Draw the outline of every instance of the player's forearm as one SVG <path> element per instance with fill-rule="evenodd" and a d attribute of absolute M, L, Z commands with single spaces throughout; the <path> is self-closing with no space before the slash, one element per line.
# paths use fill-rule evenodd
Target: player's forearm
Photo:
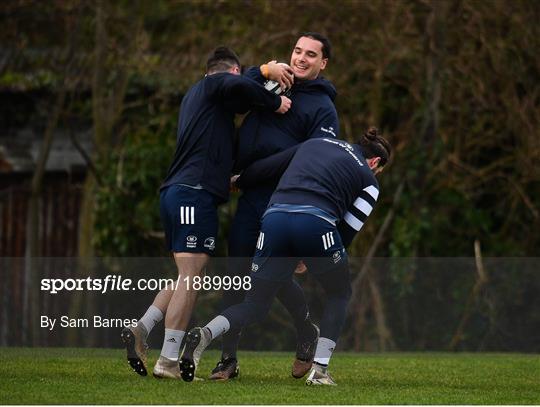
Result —
<path fill-rule="evenodd" d="M 246 168 L 240 175 L 236 181 L 236 185 L 240 188 L 248 188 L 256 186 L 262 183 L 277 182 L 285 171 L 300 145 L 296 145 L 286 150 L 256 161 Z"/>
<path fill-rule="evenodd" d="M 262 86 L 256 82 L 250 79 L 238 76 L 236 77 L 228 78 L 227 82 L 224 86 L 224 99 L 232 102 L 236 102 L 248 109 L 255 108 L 266 108 L 274 111 L 280 108 L 281 104 L 281 97 L 269 92 Z"/>

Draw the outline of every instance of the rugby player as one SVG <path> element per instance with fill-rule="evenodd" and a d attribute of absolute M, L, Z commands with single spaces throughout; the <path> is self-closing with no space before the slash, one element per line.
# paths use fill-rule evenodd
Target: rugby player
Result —
<path fill-rule="evenodd" d="M 160 356 L 153 370 L 155 377 L 180 378 L 178 363 L 179 349 L 196 300 L 197 291 L 188 289 L 182 282 L 181 278 L 199 276 L 215 250 L 218 223 L 217 206 L 228 200 L 230 175 L 233 163 L 234 118 L 236 113 L 263 110 L 284 114 L 290 109 L 291 101 L 287 97 L 275 95 L 253 80 L 240 75 L 241 67 L 238 57 L 233 51 L 225 47 L 219 47 L 209 56 L 206 66 L 206 75 L 188 90 L 181 103 L 178 126 L 176 151 L 166 177 L 160 189 L 160 214 L 165 231 L 168 248 L 172 253 L 179 273 L 179 284 L 159 291 L 152 304 L 134 328 L 125 328 L 121 335 L 126 347 L 128 362 L 134 371 L 143 376 L 147 375 L 146 358 L 147 347 L 146 338 L 154 326 L 165 317 L 165 336 Z"/>
<path fill-rule="evenodd" d="M 202 328 L 193 328 L 186 337 L 186 344 L 180 360 L 180 369 L 183 380 L 189 381 L 193 379 L 201 354 L 211 341 L 232 329 L 240 329 L 250 323 L 264 319 L 274 298 L 282 286 L 289 281 L 299 260 L 303 260 L 309 272 L 321 283 L 327 298 L 321 322 L 321 330 L 307 384 L 336 385 L 328 371 L 328 365 L 345 320 L 347 306 L 351 293 L 347 254 L 337 228 L 338 222 L 346 222 L 352 229 L 359 230 L 371 212 L 379 195 L 379 189 L 375 174 L 381 171 L 391 155 L 391 147 L 387 141 L 372 127 L 356 144 L 328 138 L 308 140 L 299 146 L 276 155 L 281 163 L 267 159 L 273 168 L 286 165 L 290 161 L 264 214 L 252 266 L 252 288 L 242 303 L 228 308 Z M 239 177 L 254 178 L 249 169 Z"/>

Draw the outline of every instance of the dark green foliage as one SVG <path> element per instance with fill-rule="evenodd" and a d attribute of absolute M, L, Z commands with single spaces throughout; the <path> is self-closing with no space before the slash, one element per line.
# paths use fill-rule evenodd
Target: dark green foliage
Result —
<path fill-rule="evenodd" d="M 350 255 L 365 256 L 387 214 L 394 210 L 389 228 L 381 238 L 375 255 L 383 257 L 473 257 L 475 239 L 481 244 L 483 257 L 540 256 L 540 3 L 535 1 L 338 1 L 314 0 L 284 1 L 210 1 L 177 2 L 161 1 L 105 2 L 108 57 L 100 63 L 110 69 L 106 84 L 113 87 L 121 70 L 130 77 L 110 139 L 96 162 L 101 182 L 97 189 L 96 221 L 93 239 L 98 254 L 105 256 L 152 256 L 164 254 L 160 228 L 157 192 L 173 154 L 180 96 L 202 75 L 206 54 L 222 43 L 235 49 L 245 65 L 258 64 L 274 59 L 287 62 L 297 34 L 304 30 L 326 32 L 334 45 L 334 56 L 323 74 L 336 85 L 342 137 L 353 142 L 370 125 L 377 125 L 394 145 L 395 157 L 380 178 L 381 190 L 378 206 L 351 248 Z M 6 39 L 6 61 L 0 72 L 0 88 L 44 100 L 57 92 L 66 58 L 62 51 L 67 39 L 77 31 L 79 44 L 72 61 L 77 69 L 68 83 L 70 105 L 65 110 L 83 127 L 92 129 L 92 85 L 96 68 L 95 4 L 76 0 L 69 2 L 10 2 L 1 9 L 0 35 Z M 397 263 L 368 280 L 381 290 L 385 316 L 397 349 L 446 349 L 465 310 L 465 304 L 476 281 L 476 267 L 443 271 L 418 269 L 413 260 L 402 267 Z M 538 274 L 513 267 L 500 274 L 497 266 L 485 267 L 489 280 L 475 299 L 461 347 L 468 349 L 538 350 L 537 329 L 540 316 Z M 365 281 L 357 293 L 366 322 L 364 338 L 348 336 L 343 343 L 356 348 L 379 348 L 376 338 L 382 335 L 373 315 L 383 309 L 375 305 L 373 289 Z M 220 209 L 219 255 L 225 255 L 225 242 L 236 197 Z M 261 339 L 260 345 L 280 347 L 293 341 L 290 329 L 276 340 L 261 333 L 253 336 Z M 43 123 L 49 109 L 32 112 L 32 122 Z M 397 204 L 392 201 L 395 190 L 403 183 L 403 192 Z M 360 324 L 356 307 L 349 322 L 354 326 Z M 270 324 L 286 318 L 277 310 Z M 213 308 L 201 306 L 201 315 L 211 315 Z M 319 299 L 311 305 L 320 310 Z M 308 285 L 310 296 L 316 292 Z M 22 122 L 17 114 L 16 127 Z"/>
<path fill-rule="evenodd" d="M 163 238 L 155 238 L 161 230 L 159 214 L 159 186 L 165 175 L 169 161 L 175 147 L 175 139 L 170 134 L 175 132 L 172 126 L 167 126 L 168 131 L 164 130 L 156 134 L 150 128 L 146 130 L 140 129 L 126 137 L 121 149 L 114 150 L 112 154 L 98 170 L 103 177 L 97 193 L 96 224 L 94 236 L 94 243 L 99 255 L 106 256 L 134 256 L 143 255 L 152 256 L 165 254 Z"/>

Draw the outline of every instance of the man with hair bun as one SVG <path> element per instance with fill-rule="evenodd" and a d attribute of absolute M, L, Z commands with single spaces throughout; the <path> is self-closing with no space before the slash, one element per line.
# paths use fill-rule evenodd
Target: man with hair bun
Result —
<path fill-rule="evenodd" d="M 236 113 L 245 113 L 249 110 L 267 110 L 281 114 L 287 113 L 291 105 L 290 99 L 268 92 L 262 85 L 251 79 L 240 75 L 240 63 L 237 55 L 228 47 L 218 47 L 210 55 L 206 64 L 206 75 L 189 89 L 182 100 L 178 123 L 176 152 L 160 191 L 160 211 L 168 248 L 172 252 L 179 274 L 179 283 L 174 287 L 169 286 L 158 293 L 151 305 L 135 327 L 123 329 L 122 336 L 127 352 L 128 363 L 135 372 L 143 376 L 147 376 L 146 359 L 147 348 L 146 339 L 153 327 L 165 317 L 165 336 L 160 356 L 153 370 L 154 377 L 180 379 L 178 363 L 179 351 L 198 293 L 182 283 L 187 276 L 190 282 L 195 276 L 200 276 L 215 248 L 218 225 L 217 205 L 228 201 L 230 175 L 233 165 L 233 139 L 235 130 L 234 119 Z"/>
<path fill-rule="evenodd" d="M 201 354 L 211 341 L 231 329 L 238 329 L 265 317 L 277 292 L 289 281 L 299 260 L 304 260 L 308 270 L 320 283 L 326 294 L 327 298 L 321 322 L 320 338 L 317 343 L 314 359 L 306 384 L 311 385 L 336 385 L 328 371 L 328 365 L 345 320 L 348 302 L 351 295 L 351 287 L 346 249 L 337 227 L 338 223 L 342 223 L 355 232 L 359 231 L 374 207 L 379 194 L 379 187 L 375 175 L 381 171 L 390 158 L 392 146 L 371 127 L 355 144 L 331 138 L 311 139 L 297 146 L 254 163 L 243 172 L 236 181 L 239 186 L 244 187 L 277 177 L 284 172 L 263 216 L 261 229 L 252 265 L 252 288 L 247 294 L 243 303 L 228 308 L 202 328 L 194 328 L 187 335 L 185 348 L 180 361 L 180 368 L 183 380 L 188 381 L 192 378 Z"/>

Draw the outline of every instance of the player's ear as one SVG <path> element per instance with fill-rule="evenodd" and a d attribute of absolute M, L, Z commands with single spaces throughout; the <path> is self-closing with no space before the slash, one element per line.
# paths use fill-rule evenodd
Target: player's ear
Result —
<path fill-rule="evenodd" d="M 366 160 L 370 169 L 373 170 L 375 170 L 378 166 L 381 159 L 381 157 L 373 157 Z"/>
<path fill-rule="evenodd" d="M 324 70 L 327 64 L 328 60 L 328 58 L 324 58 L 322 59 L 321 68 L 319 69 Z"/>

